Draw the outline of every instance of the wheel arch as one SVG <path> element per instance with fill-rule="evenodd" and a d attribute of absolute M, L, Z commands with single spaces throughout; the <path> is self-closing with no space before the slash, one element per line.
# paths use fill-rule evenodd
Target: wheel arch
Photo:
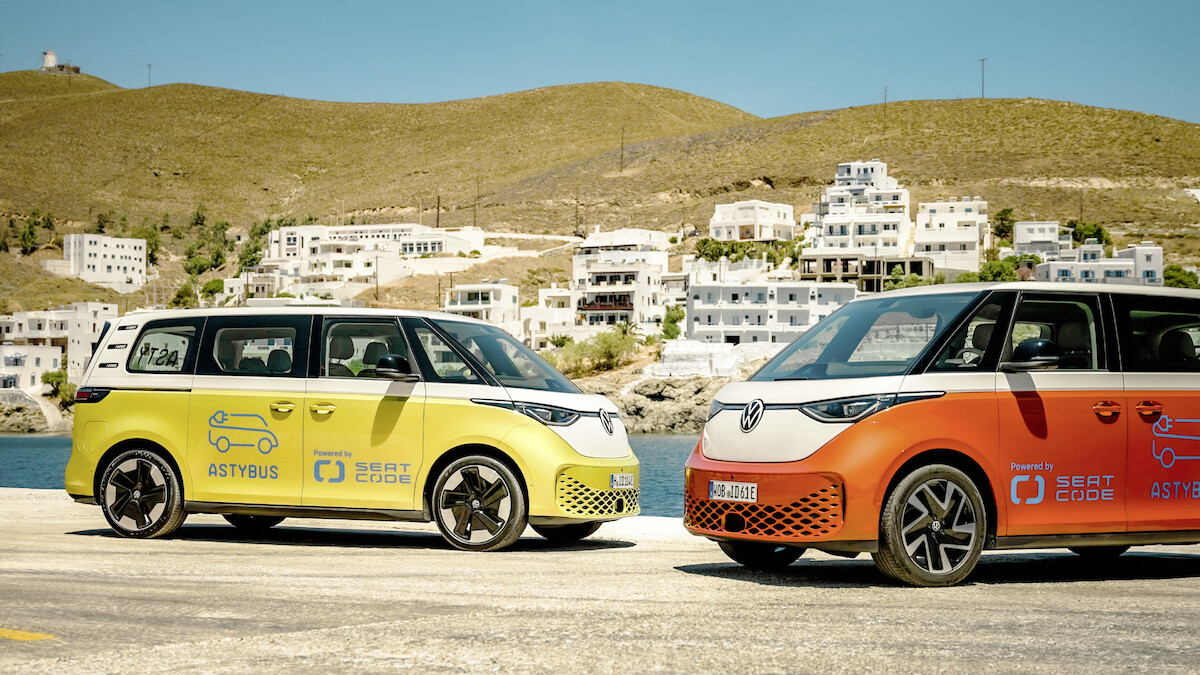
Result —
<path fill-rule="evenodd" d="M 987 521 L 987 532 L 984 549 L 993 547 L 998 525 L 998 504 L 988 474 L 978 462 L 968 455 L 951 449 L 940 448 L 926 450 L 910 458 L 894 471 L 882 496 L 881 504 L 886 504 L 888 498 L 901 480 L 918 468 L 934 464 L 943 464 L 956 468 L 968 476 L 977 487 L 984 505 Z"/>
<path fill-rule="evenodd" d="M 527 479 L 519 464 L 509 453 L 490 445 L 479 443 L 466 443 L 450 449 L 443 453 L 431 464 L 422 489 L 422 506 L 426 514 L 432 514 L 432 493 L 438 477 L 445 467 L 461 458 L 473 455 L 479 455 L 486 456 L 501 462 L 507 466 L 521 483 L 521 487 L 525 492 L 528 500 L 529 487 Z"/>
<path fill-rule="evenodd" d="M 185 478 L 178 462 L 171 452 L 159 443 L 143 438 L 129 438 L 118 442 L 105 451 L 96 464 L 97 469 L 93 476 L 93 494 L 98 501 L 100 494 L 100 483 L 108 463 L 117 455 L 127 450 L 142 449 L 162 457 L 171 467 L 174 471 L 180 487 L 181 499 L 186 495 Z"/>

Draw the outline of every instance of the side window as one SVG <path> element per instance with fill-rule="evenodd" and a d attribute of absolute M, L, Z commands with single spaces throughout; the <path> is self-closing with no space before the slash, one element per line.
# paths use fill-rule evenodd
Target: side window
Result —
<path fill-rule="evenodd" d="M 1069 298 L 1062 296 L 1045 296 L 1022 294 L 1013 322 L 1013 328 L 1005 345 L 1004 360 L 1008 359 L 1017 345 L 1026 340 L 1049 340 L 1057 347 L 1059 355 L 1058 370 L 1105 370 L 1106 366 L 1097 296 L 1077 296 Z"/>
<path fill-rule="evenodd" d="M 967 323 L 956 332 L 930 368 L 931 371 L 979 371 L 983 365 L 989 348 L 1000 344 L 1001 340 L 996 334 L 996 327 L 1004 306 L 1001 300 L 987 302 L 980 307 Z"/>
<path fill-rule="evenodd" d="M 312 324 L 310 316 L 259 316 L 215 317 L 209 319 L 206 326 L 197 371 L 201 375 L 263 376 L 270 377 L 303 377 L 306 369 L 308 327 Z"/>
<path fill-rule="evenodd" d="M 203 322 L 199 320 L 190 320 L 179 322 L 168 320 L 162 320 L 148 323 L 136 342 L 126 368 L 131 372 L 144 373 L 192 373 L 199 329 Z"/>
<path fill-rule="evenodd" d="M 435 376 L 442 382 L 455 383 L 486 384 L 473 370 L 470 365 L 463 361 L 453 349 L 440 337 L 426 326 L 416 326 L 413 331 L 420 348 L 424 353 Z"/>
<path fill-rule="evenodd" d="M 381 320 L 370 321 L 356 320 L 330 319 L 325 322 L 322 341 L 320 377 L 342 377 L 377 378 L 376 367 L 381 357 L 390 354 L 396 354 L 408 358 L 408 349 L 395 321 Z"/>
<path fill-rule="evenodd" d="M 1200 361 L 1197 357 L 1197 347 L 1200 343 L 1200 301 L 1185 298 L 1146 296 L 1114 292 L 1112 296 L 1117 317 L 1124 370 L 1131 372 L 1200 372 Z"/>

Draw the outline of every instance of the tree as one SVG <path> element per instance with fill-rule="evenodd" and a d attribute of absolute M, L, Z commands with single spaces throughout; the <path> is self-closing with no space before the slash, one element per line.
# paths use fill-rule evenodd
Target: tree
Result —
<path fill-rule="evenodd" d="M 50 385 L 51 389 L 51 396 L 58 396 L 61 388 L 68 380 L 66 370 L 64 369 L 53 371 L 47 371 L 41 374 L 41 383 Z"/>
<path fill-rule="evenodd" d="M 158 254 L 161 248 L 160 230 L 152 221 L 147 220 L 143 224 L 132 232 L 133 237 L 146 240 L 146 258 L 149 265 L 156 265 L 158 262 Z"/>
<path fill-rule="evenodd" d="M 224 282 L 220 279 L 214 279 L 205 283 L 201 290 L 202 297 L 211 298 L 217 294 L 223 292 L 224 288 Z"/>
<path fill-rule="evenodd" d="M 993 233 L 996 239 L 1001 239 L 1011 241 L 1013 234 L 1013 229 L 1016 219 L 1012 208 L 1004 208 L 997 212 L 992 219 L 993 225 Z"/>
<path fill-rule="evenodd" d="M 566 335 L 556 334 L 548 337 L 548 342 L 553 346 L 557 348 L 562 348 L 569 344 L 573 343 L 574 339 L 570 336 Z"/>
<path fill-rule="evenodd" d="M 21 246 L 21 253 L 24 255 L 29 255 L 36 251 L 38 246 L 38 239 L 36 227 L 33 221 L 27 221 L 26 225 L 21 231 L 18 237 L 18 240 Z"/>
<path fill-rule="evenodd" d="M 102 212 L 97 215 L 95 225 L 88 228 L 86 232 L 94 234 L 104 234 L 107 228 L 112 227 L 113 221 L 111 213 L 106 211 L 107 212 Z"/>
<path fill-rule="evenodd" d="M 196 306 L 196 301 L 194 289 L 190 281 L 183 284 L 168 304 L 168 308 L 190 308 Z"/>
<path fill-rule="evenodd" d="M 1187 288 L 1195 289 L 1200 287 L 1200 277 L 1194 272 L 1185 269 L 1181 266 L 1177 264 L 1170 264 L 1165 266 L 1163 270 L 1164 286 L 1168 287 Z"/>
<path fill-rule="evenodd" d="M 685 320 L 686 313 L 683 308 L 675 306 L 669 306 L 666 310 L 662 330 L 663 339 L 677 339 L 681 333 L 680 322 Z"/>
<path fill-rule="evenodd" d="M 1082 222 L 1075 220 L 1069 220 L 1066 226 L 1072 228 L 1072 238 L 1076 244 L 1081 244 L 1090 238 L 1094 238 L 1101 244 L 1108 246 L 1112 245 L 1113 241 L 1110 235 L 1103 226 L 1097 223 Z"/>
<path fill-rule="evenodd" d="M 979 280 L 987 282 L 1006 281 L 1017 281 L 1016 269 L 1005 261 L 991 261 L 983 264 L 979 273 Z"/>
<path fill-rule="evenodd" d="M 190 228 L 203 228 L 206 224 L 206 210 L 202 203 L 195 210 L 191 217 L 190 224 Z"/>

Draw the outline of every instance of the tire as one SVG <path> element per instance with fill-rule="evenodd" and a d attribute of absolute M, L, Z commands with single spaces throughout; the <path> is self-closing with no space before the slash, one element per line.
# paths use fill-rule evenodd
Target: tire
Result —
<path fill-rule="evenodd" d="M 1110 546 L 1070 547 L 1068 550 L 1084 559 L 1096 561 L 1112 560 L 1120 556 L 1129 550 L 1130 546 L 1115 545 Z"/>
<path fill-rule="evenodd" d="M 952 466 L 935 464 L 919 468 L 903 478 L 888 495 L 881 514 L 879 551 L 872 556 L 879 570 L 893 579 L 913 586 L 947 586 L 959 583 L 971 573 L 981 555 L 987 531 L 986 512 L 978 488 L 966 474 Z"/>
<path fill-rule="evenodd" d="M 266 531 L 283 521 L 286 517 L 278 516 L 252 515 L 232 514 L 222 514 L 222 517 L 229 523 L 238 529 L 248 532 L 259 533 Z"/>
<path fill-rule="evenodd" d="M 443 469 L 438 476 L 432 495 L 432 508 L 437 525 L 444 538 L 456 548 L 473 551 L 492 551 L 502 549 L 516 542 L 527 525 L 527 501 L 523 486 L 509 467 L 501 461 L 487 456 L 473 455 L 456 460 Z"/>
<path fill-rule="evenodd" d="M 121 536 L 135 538 L 167 537 L 181 526 L 187 515 L 183 508 L 181 482 L 174 468 L 161 455 L 142 449 L 123 451 L 111 459 L 105 467 L 99 485 L 97 498 L 106 519 L 114 531 Z"/>
<path fill-rule="evenodd" d="M 785 569 L 803 555 L 806 549 L 802 547 L 786 546 L 766 542 L 746 541 L 720 541 L 719 545 L 722 551 L 731 559 L 749 569 L 761 571 L 779 571 Z"/>
<path fill-rule="evenodd" d="M 537 534 L 554 543 L 569 543 L 579 541 L 589 536 L 597 531 L 602 524 L 599 522 L 586 522 L 563 525 L 530 525 Z"/>

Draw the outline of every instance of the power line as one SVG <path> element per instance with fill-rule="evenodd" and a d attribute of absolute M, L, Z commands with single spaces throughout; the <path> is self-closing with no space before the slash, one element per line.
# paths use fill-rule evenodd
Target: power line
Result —
<path fill-rule="evenodd" d="M 985 64 L 987 57 L 979 59 L 981 66 L 981 98 L 986 98 L 985 93 Z"/>

